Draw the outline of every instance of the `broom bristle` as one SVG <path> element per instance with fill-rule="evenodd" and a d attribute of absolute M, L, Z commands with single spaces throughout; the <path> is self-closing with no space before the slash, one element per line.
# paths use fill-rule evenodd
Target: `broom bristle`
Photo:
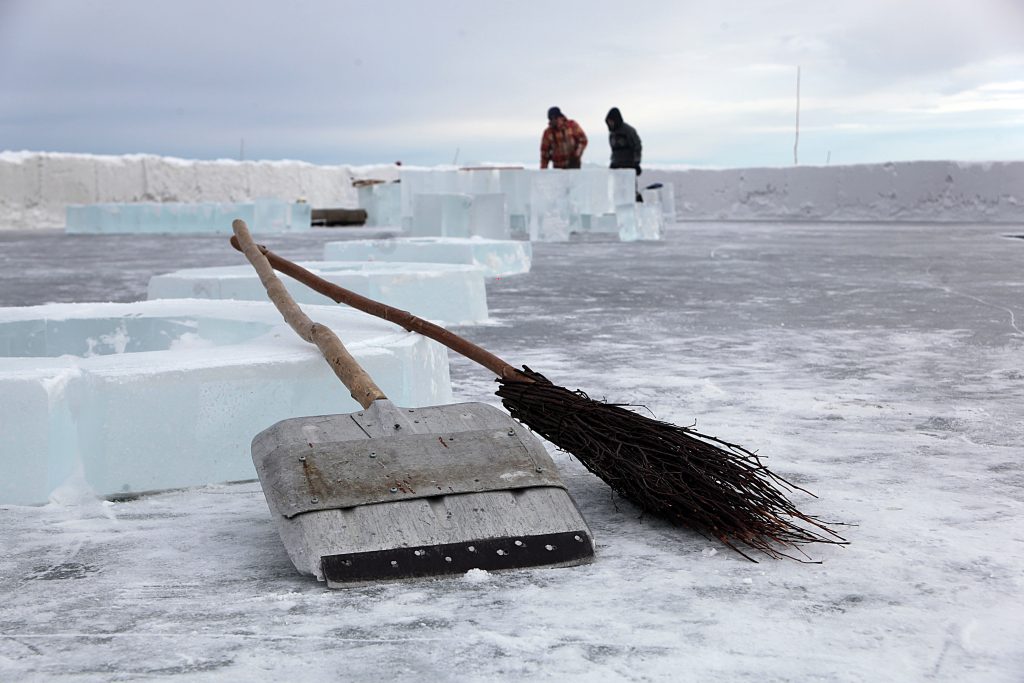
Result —
<path fill-rule="evenodd" d="M 640 415 L 620 405 L 591 400 L 585 393 L 554 385 L 543 376 L 524 366 L 524 372 L 533 382 L 500 379 L 497 393 L 512 416 L 563 450 L 577 457 L 584 466 L 607 483 L 611 488 L 646 511 L 714 538 L 754 562 L 739 546 L 745 546 L 775 558 L 792 557 L 779 548 L 796 548 L 809 543 L 846 544 L 844 539 L 818 519 L 801 513 L 787 496 L 787 492 L 806 491 L 768 470 L 757 455 L 743 448 L 689 429 Z"/>

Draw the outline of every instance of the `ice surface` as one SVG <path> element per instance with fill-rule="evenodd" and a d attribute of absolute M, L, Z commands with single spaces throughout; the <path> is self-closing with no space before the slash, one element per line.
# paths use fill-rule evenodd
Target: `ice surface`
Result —
<path fill-rule="evenodd" d="M 245 220 L 254 233 L 278 233 L 310 229 L 312 208 L 305 202 L 290 203 L 271 199 L 262 199 L 251 203 L 231 203 L 203 202 L 191 204 L 146 202 L 142 203 L 71 205 L 67 207 L 66 233 L 150 233 L 173 234 L 215 233 L 231 234 L 231 222 L 238 217 Z"/>
<path fill-rule="evenodd" d="M 804 512 L 857 525 L 840 528 L 852 543 L 848 548 L 809 548 L 814 564 L 766 560 L 753 565 L 715 541 L 643 514 L 563 452 L 552 455 L 597 539 L 597 560 L 585 567 L 493 573 L 479 585 L 460 577 L 330 592 L 297 574 L 281 544 L 258 483 L 205 487 L 111 504 L 72 495 L 45 507 L 0 506 L 0 678 L 5 680 L 352 681 L 641 681 L 1021 683 L 1023 670 L 1024 545 L 1020 543 L 1024 433 L 1022 238 L 1021 226 L 893 224 L 690 223 L 669 229 L 661 242 L 534 243 L 531 275 L 489 282 L 489 304 L 503 324 L 468 329 L 473 340 L 517 365 L 525 363 L 556 382 L 601 398 L 644 406 L 652 415 L 756 448 L 770 468 L 818 496 L 794 492 L 793 499 Z M 28 277 L 37 285 L 24 296 L 48 296 L 73 284 L 92 299 L 109 295 L 111 281 L 97 276 L 96 262 L 73 259 L 84 239 L 20 234 L 5 240 L 6 254 L 34 243 L 50 252 L 51 263 L 0 272 L 0 292 Z M 124 285 L 141 290 L 151 274 L 166 266 L 166 239 L 145 235 L 111 244 L 110 258 L 134 264 Z M 452 356 L 455 399 L 495 403 L 493 375 Z M 182 240 L 186 263 L 211 249 L 202 240 Z"/>
<path fill-rule="evenodd" d="M 0 506 L 0 679 L 6 680 L 331 681 L 374 681 L 643 681 L 1020 683 L 1023 671 L 1024 546 L 1020 542 L 1024 386 L 1021 261 L 1024 245 L 1020 226 L 689 223 L 669 230 L 661 242 L 535 243 L 532 274 L 490 282 L 489 300 L 505 324 L 471 328 L 471 338 L 517 365 L 525 363 L 559 383 L 604 399 L 640 404 L 656 416 L 756 448 L 770 468 L 819 496 L 793 493 L 804 512 L 857 525 L 842 528 L 850 547 L 808 549 L 818 564 L 766 560 L 754 565 L 714 541 L 643 514 L 564 453 L 552 454 L 597 539 L 597 560 L 586 567 L 490 573 L 483 584 L 464 577 L 330 592 L 297 574 L 280 542 L 258 483 L 208 487 L 109 504 L 71 495 L 44 507 Z M 110 290 L 74 257 L 82 239 L 69 239 L 51 252 L 53 268 L 0 272 L 0 286 L 30 275 L 42 293 L 75 281 L 94 299 Z M 144 235 L 111 248 L 111 258 L 134 262 L 136 288 L 164 264 L 157 237 Z M 457 400 L 495 403 L 493 375 L 453 356 L 452 375 Z M 44 235 L 11 237 L 51 245 Z"/>
<path fill-rule="evenodd" d="M 424 238 L 393 238 L 377 240 L 349 240 L 329 242 L 324 245 L 324 260 L 329 261 L 376 261 L 449 263 L 474 265 L 483 268 L 485 277 L 492 278 L 529 272 L 532 258 L 532 248 L 530 242 L 517 240 L 489 240 L 475 237 L 467 239 L 428 237 Z"/>
<path fill-rule="evenodd" d="M 110 495 L 254 478 L 248 443 L 257 432 L 286 417 L 355 411 L 358 407 L 313 346 L 299 339 L 270 303 L 184 300 L 112 304 L 60 304 L 0 309 L 0 504 L 41 503 L 70 477 L 83 480 L 98 494 Z M 446 351 L 434 343 L 367 316 L 335 306 L 307 306 L 310 317 L 335 329 L 353 354 L 397 405 L 420 406 L 450 402 L 451 394 Z"/>
<path fill-rule="evenodd" d="M 350 262 L 325 261 L 300 264 L 329 281 L 363 295 L 416 314 L 421 317 L 449 325 L 484 323 L 488 316 L 483 268 L 477 266 L 434 263 Z M 255 272 L 249 265 L 187 269 L 154 276 L 149 280 L 148 299 L 182 298 L 227 299 L 265 301 L 268 295 Z M 283 274 L 281 278 L 297 302 L 326 305 L 336 305 L 333 301 Z"/>

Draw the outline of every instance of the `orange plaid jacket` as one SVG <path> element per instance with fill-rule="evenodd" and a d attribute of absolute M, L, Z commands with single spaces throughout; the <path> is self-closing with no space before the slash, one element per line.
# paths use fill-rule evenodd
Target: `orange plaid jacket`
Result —
<path fill-rule="evenodd" d="M 541 168 L 547 168 L 550 162 L 554 168 L 567 168 L 571 159 L 580 158 L 588 143 L 587 136 L 576 121 L 566 118 L 564 127 L 559 129 L 549 125 L 544 131 L 541 143 Z"/>

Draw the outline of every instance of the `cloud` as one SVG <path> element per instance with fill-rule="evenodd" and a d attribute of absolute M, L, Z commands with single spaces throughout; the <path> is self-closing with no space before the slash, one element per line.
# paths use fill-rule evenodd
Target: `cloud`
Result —
<path fill-rule="evenodd" d="M 1010 116 L 1019 92 L 1008 85 L 1019 79 L 1024 58 L 1024 11 L 1016 0 L 923 0 L 840 2 L 788 0 L 661 3 L 643 0 L 626 7 L 619 2 L 510 3 L 497 0 L 369 3 L 239 1 L 152 3 L 123 0 L 8 0 L 0 5 L 0 129 L 4 145 L 63 151 L 148 152 L 205 157 L 232 154 L 244 136 L 248 152 L 335 163 L 405 159 L 411 163 L 448 163 L 456 147 L 479 158 L 533 160 L 547 107 L 557 103 L 589 131 L 595 158 L 603 158 L 603 117 L 609 106 L 619 106 L 644 137 L 647 156 L 668 162 L 717 161 L 714 144 L 721 144 L 721 158 L 746 163 L 783 163 L 791 153 L 765 155 L 794 120 L 796 67 L 801 66 L 801 113 L 808 134 L 913 120 L 920 126 L 939 125 L 943 116 L 977 115 L 979 124 Z M 1024 149 L 1003 145 L 1001 153 L 1024 157 Z M 735 140 L 743 136 L 750 152 L 747 162 Z M 949 145 L 945 135 L 934 135 L 935 146 Z"/>

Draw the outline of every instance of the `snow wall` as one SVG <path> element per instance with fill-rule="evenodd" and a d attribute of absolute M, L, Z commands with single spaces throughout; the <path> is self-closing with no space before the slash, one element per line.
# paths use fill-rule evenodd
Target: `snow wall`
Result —
<path fill-rule="evenodd" d="M 866 165 L 737 169 L 644 169 L 640 186 L 658 182 L 674 185 L 678 220 L 924 221 L 1024 223 L 1024 162 L 974 163 L 923 161 Z M 60 228 L 64 226 L 67 204 L 155 201 L 178 202 L 244 202 L 267 197 L 291 201 L 302 198 L 317 208 L 358 206 L 353 180 L 361 178 L 397 179 L 399 168 L 393 165 L 365 166 L 319 166 L 297 161 L 194 161 L 146 155 L 109 156 L 27 152 L 0 152 L 0 229 Z"/>
<path fill-rule="evenodd" d="M 645 169 L 639 181 L 642 187 L 655 182 L 671 183 L 674 187 L 678 220 L 779 220 L 895 222 L 904 221 L 941 222 L 991 222 L 1024 223 L 1024 162 L 996 162 L 974 163 L 939 161 L 920 161 L 841 166 L 812 166 L 713 170 L 701 169 L 675 170 Z"/>
<path fill-rule="evenodd" d="M 65 226 L 65 212 L 67 204 L 137 202 L 247 202 L 264 198 L 274 198 L 292 202 L 302 197 L 314 208 L 358 207 L 357 194 L 351 181 L 364 177 L 398 179 L 398 168 L 391 165 L 354 167 L 344 166 L 319 166 L 297 161 L 196 161 L 148 155 L 111 156 L 25 152 L 0 152 L 0 229 L 58 228 Z"/>

